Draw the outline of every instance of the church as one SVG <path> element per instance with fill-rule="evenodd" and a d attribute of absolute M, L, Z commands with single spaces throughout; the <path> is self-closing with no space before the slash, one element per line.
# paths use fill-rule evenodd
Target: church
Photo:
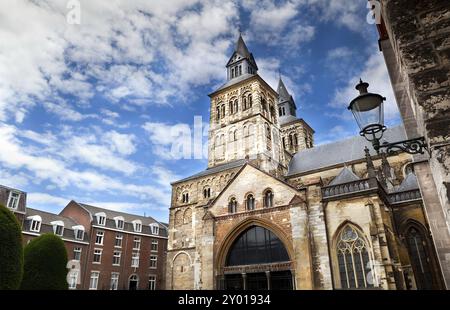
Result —
<path fill-rule="evenodd" d="M 208 165 L 204 171 L 173 183 L 169 220 L 166 277 L 166 289 L 286 290 L 373 289 L 393 290 L 420 289 L 442 289 L 444 284 L 413 166 L 411 155 L 398 151 L 390 155 L 378 154 L 364 137 L 358 136 L 318 146 L 314 146 L 314 131 L 307 122 L 298 116 L 296 103 L 281 79 L 276 91 L 259 75 L 257 63 L 240 35 L 227 65 L 227 82 L 210 94 L 210 115 Z M 392 141 L 406 140 L 404 126 L 388 128 L 383 138 Z"/>

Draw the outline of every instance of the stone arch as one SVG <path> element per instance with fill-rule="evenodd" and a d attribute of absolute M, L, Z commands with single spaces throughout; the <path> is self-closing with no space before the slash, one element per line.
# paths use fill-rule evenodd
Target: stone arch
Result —
<path fill-rule="evenodd" d="M 295 255 L 292 243 L 289 237 L 284 230 L 274 223 L 267 220 L 254 217 L 249 217 L 234 226 L 226 235 L 223 240 L 220 244 L 218 248 L 218 252 L 215 265 L 217 269 L 218 274 L 223 274 L 223 269 L 225 265 L 226 259 L 231 247 L 236 239 L 247 229 L 253 226 L 257 226 L 265 228 L 272 232 L 280 239 L 288 253 L 290 261 L 294 261 Z"/>
<path fill-rule="evenodd" d="M 187 224 L 191 223 L 192 219 L 192 212 L 191 208 L 187 208 L 184 212 L 183 217 L 183 224 Z"/>
<path fill-rule="evenodd" d="M 174 222 L 175 226 L 179 226 L 183 223 L 183 219 L 182 212 L 181 210 L 177 210 L 176 212 L 175 210 L 174 218 Z"/>
<path fill-rule="evenodd" d="M 178 290 L 189 290 L 193 289 L 194 276 L 192 257 L 185 251 L 181 251 L 174 255 L 171 263 L 172 277 L 171 285 L 171 289 Z"/>

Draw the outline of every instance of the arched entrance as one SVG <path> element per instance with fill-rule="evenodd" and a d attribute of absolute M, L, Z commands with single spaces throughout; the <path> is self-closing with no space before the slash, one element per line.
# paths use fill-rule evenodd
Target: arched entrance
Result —
<path fill-rule="evenodd" d="M 231 290 L 266 290 L 270 289 L 277 290 L 289 290 L 293 289 L 293 279 L 291 271 L 292 266 L 289 255 L 282 241 L 270 230 L 264 227 L 254 225 L 245 229 L 233 242 L 229 248 L 223 267 L 223 274 L 220 278 L 219 288 Z"/>
<path fill-rule="evenodd" d="M 137 290 L 138 286 L 139 278 L 136 274 L 134 274 L 130 276 L 129 281 L 129 290 Z"/>
<path fill-rule="evenodd" d="M 416 284 L 418 289 L 433 289 L 433 283 L 432 272 L 430 267 L 431 261 L 431 255 L 428 253 L 426 240 L 421 233 L 416 227 L 412 226 L 407 230 L 406 237 L 408 252 L 410 257 L 411 263 L 414 273 Z"/>

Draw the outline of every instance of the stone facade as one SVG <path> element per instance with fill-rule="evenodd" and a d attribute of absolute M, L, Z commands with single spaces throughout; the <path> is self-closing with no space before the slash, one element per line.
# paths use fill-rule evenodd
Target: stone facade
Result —
<path fill-rule="evenodd" d="M 399 108 L 409 137 L 424 136 L 431 151 L 431 158 L 415 158 L 417 175 L 424 199 L 426 213 L 430 223 L 447 289 L 450 284 L 450 136 L 450 84 L 449 80 L 450 70 L 450 5 L 448 1 L 442 0 L 419 1 L 401 0 L 382 0 L 382 19 L 383 23 L 379 25 L 380 35 L 380 46 L 384 54 L 396 95 Z"/>
<path fill-rule="evenodd" d="M 372 149 L 363 150 L 370 145 L 361 136 L 327 145 L 312 147 L 313 130 L 302 120 L 297 119 L 295 113 L 287 114 L 276 108 L 278 115 L 271 115 L 270 108 L 264 113 L 264 97 L 269 106 L 276 104 L 280 108 L 292 99 L 286 90 L 275 92 L 255 73 L 243 77 L 234 73 L 225 85 L 211 95 L 211 119 L 208 169 L 188 178 L 172 183 L 172 200 L 170 211 L 166 282 L 168 289 L 226 289 L 231 287 L 245 289 L 283 288 L 306 289 L 327 289 L 364 288 L 389 289 L 441 288 L 443 284 L 428 221 L 423 211 L 423 202 L 411 164 L 413 158 L 405 153 L 397 153 L 387 158 L 379 155 Z M 282 138 L 289 134 L 291 129 L 298 132 L 298 149 L 283 149 Z M 234 140 L 234 129 L 241 148 L 227 147 L 222 150 L 221 136 L 229 143 L 229 132 Z M 250 55 L 240 37 L 233 58 L 239 50 L 244 58 Z M 255 130 L 246 144 L 243 134 L 250 121 Z M 250 111 L 240 110 L 248 96 L 253 96 Z M 404 136 L 403 128 L 387 131 L 386 136 Z M 417 265 L 418 258 L 427 262 L 424 274 Z M 270 140 L 266 134 L 266 123 L 269 128 Z M 253 244 L 258 244 L 258 251 L 254 252 Z"/>

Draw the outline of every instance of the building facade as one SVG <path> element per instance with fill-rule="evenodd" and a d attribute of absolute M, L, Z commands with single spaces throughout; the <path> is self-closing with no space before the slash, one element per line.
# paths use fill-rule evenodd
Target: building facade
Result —
<path fill-rule="evenodd" d="M 167 243 L 167 226 L 149 217 L 135 215 L 92 206 L 72 201 L 58 214 L 51 213 L 27 207 L 26 202 L 26 193 L 16 189 L 0 186 L 0 204 L 4 204 L 15 214 L 22 226 L 22 233 L 24 245 L 44 233 L 52 233 L 60 237 L 64 242 L 68 257 L 68 279 L 69 289 L 100 290 L 157 290 L 165 288 L 165 267 Z"/>
<path fill-rule="evenodd" d="M 389 156 L 377 154 L 368 142 L 360 136 L 320 146 L 313 146 L 313 130 L 304 120 L 296 118 L 296 104 L 281 79 L 276 92 L 257 73 L 257 64 L 240 36 L 227 66 L 227 82 L 211 95 L 208 167 L 204 171 L 173 183 L 169 222 L 166 281 L 168 289 L 420 289 L 443 289 L 443 280 L 428 222 L 423 211 L 423 201 L 410 155 L 399 152 Z M 393 141 L 405 139 L 405 127 L 399 126 L 386 131 L 384 138 Z"/>

